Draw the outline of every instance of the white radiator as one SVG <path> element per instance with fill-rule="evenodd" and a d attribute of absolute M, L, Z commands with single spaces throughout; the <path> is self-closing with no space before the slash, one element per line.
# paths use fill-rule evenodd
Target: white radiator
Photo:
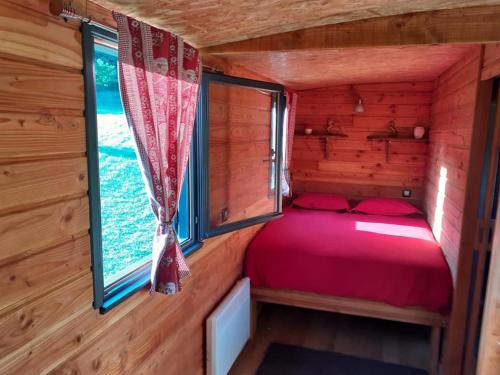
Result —
<path fill-rule="evenodd" d="M 249 278 L 244 278 L 236 284 L 236 285 L 210 316 L 207 320 L 207 369 L 208 375 L 226 375 L 243 348 L 250 336 L 250 282 Z"/>

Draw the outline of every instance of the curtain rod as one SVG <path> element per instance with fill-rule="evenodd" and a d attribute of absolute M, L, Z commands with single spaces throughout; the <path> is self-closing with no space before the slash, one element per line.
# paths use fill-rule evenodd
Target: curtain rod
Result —
<path fill-rule="evenodd" d="M 51 0 L 49 4 L 49 9 L 51 14 L 55 16 L 64 18 L 65 20 L 72 19 L 79 20 L 82 22 L 90 23 L 92 21 L 88 14 L 88 0 L 85 0 L 85 10 L 86 16 L 83 16 L 78 13 L 77 9 L 74 4 L 74 0 Z"/>
<path fill-rule="evenodd" d="M 74 0 L 50 0 L 49 7 L 51 15 L 64 18 L 67 22 L 68 19 L 78 20 L 82 22 L 89 23 L 93 23 L 98 25 L 111 31 L 116 32 L 116 29 L 100 23 L 93 20 L 88 14 L 88 0 L 85 0 L 85 9 L 86 17 L 78 14 L 77 8 L 74 4 Z M 203 64 L 203 69 L 214 73 L 223 73 L 223 71 L 212 66 L 207 65 Z"/>
<path fill-rule="evenodd" d="M 49 9 L 51 14 L 57 17 L 64 18 L 65 21 L 72 20 L 78 20 L 81 22 L 97 25 L 112 32 L 117 32 L 117 29 L 94 20 L 88 14 L 88 0 L 85 1 L 85 12 L 87 16 L 80 15 L 77 9 L 77 6 L 74 5 L 74 0 L 51 0 L 49 4 Z"/>

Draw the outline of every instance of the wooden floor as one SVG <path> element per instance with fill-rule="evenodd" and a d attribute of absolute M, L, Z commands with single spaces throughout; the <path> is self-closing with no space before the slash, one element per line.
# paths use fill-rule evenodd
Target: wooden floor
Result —
<path fill-rule="evenodd" d="M 416 325 L 336 314 L 277 305 L 265 304 L 260 312 L 256 335 L 246 346 L 244 350 L 231 369 L 229 375 L 246 375 L 254 374 L 258 368 L 270 343 L 275 342 L 321 350 L 330 351 L 420 368 L 426 368 L 429 362 L 429 341 L 430 328 Z"/>

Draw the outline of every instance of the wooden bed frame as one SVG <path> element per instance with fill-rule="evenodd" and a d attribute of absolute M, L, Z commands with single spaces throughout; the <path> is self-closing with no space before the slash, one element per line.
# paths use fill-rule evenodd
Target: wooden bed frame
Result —
<path fill-rule="evenodd" d="M 384 303 L 358 299 L 323 295 L 312 293 L 289 290 L 262 288 L 256 288 L 252 287 L 251 291 L 252 301 L 252 336 L 256 329 L 257 307 L 258 303 L 271 303 L 298 307 L 344 314 L 390 320 L 423 325 L 432 327 L 432 331 L 430 340 L 431 350 L 431 359 L 428 370 L 430 375 L 434 375 L 438 373 L 440 351 L 441 333 L 447 322 L 447 317 L 418 307 L 402 308 L 389 305 Z"/>

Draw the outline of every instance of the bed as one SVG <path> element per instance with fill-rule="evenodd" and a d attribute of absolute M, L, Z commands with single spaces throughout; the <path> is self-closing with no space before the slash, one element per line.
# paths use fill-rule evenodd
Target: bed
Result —
<path fill-rule="evenodd" d="M 445 325 L 451 303 L 452 281 L 448 265 L 424 217 L 368 215 L 364 214 L 304 209 L 290 207 L 284 209 L 283 217 L 266 224 L 249 245 L 245 262 L 245 272 L 252 282 L 252 296 L 255 302 L 267 302 L 427 325 L 433 327 L 431 340 L 432 360 L 430 371 L 434 372 L 437 367 L 441 329 Z"/>

